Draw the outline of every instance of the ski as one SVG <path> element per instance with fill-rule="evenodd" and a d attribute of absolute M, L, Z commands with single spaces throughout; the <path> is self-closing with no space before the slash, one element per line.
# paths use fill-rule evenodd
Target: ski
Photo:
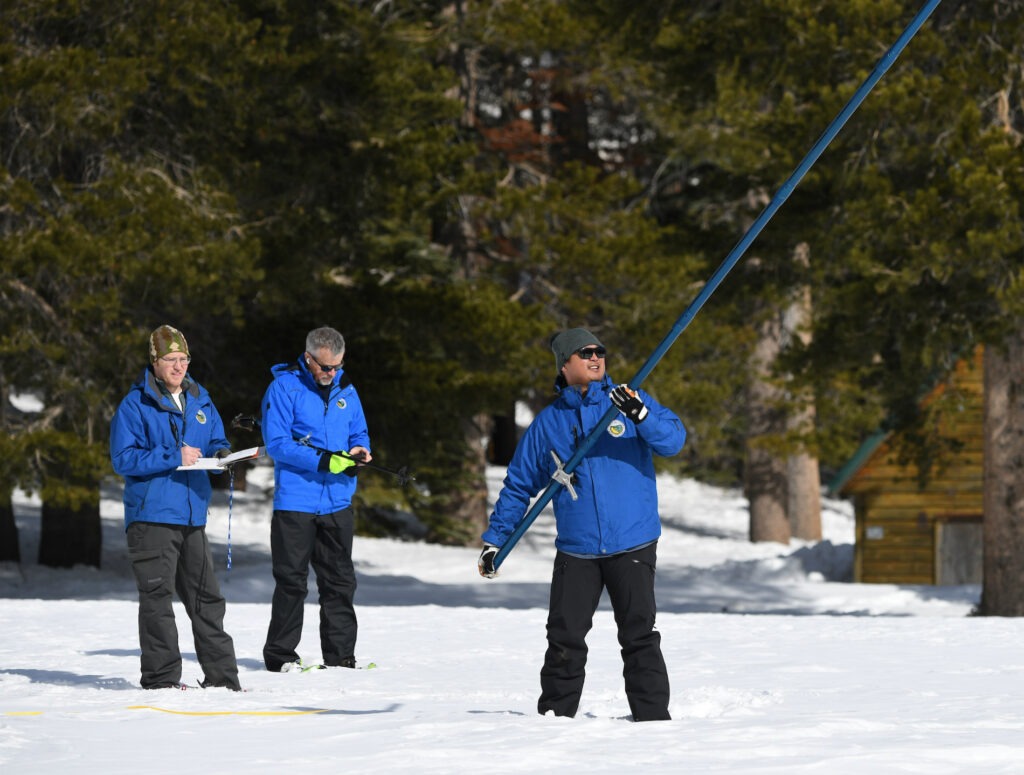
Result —
<path fill-rule="evenodd" d="M 289 663 L 282 667 L 281 672 L 300 673 L 308 673 L 321 670 L 334 669 L 350 669 L 365 670 L 374 669 L 378 667 L 376 663 L 370 662 L 364 665 L 357 665 L 351 668 L 338 666 L 330 666 L 319 663 L 304 663 L 300 660 L 295 663 Z"/>

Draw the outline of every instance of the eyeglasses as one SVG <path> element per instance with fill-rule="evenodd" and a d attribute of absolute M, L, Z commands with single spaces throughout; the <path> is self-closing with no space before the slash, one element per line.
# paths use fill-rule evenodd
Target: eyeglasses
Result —
<path fill-rule="evenodd" d="M 594 346 L 582 348 L 576 351 L 576 354 L 583 360 L 587 361 L 592 359 L 595 355 L 600 359 L 605 359 L 607 352 L 604 347 Z"/>
<path fill-rule="evenodd" d="M 336 372 L 343 366 L 344 358 L 336 364 L 328 366 L 320 363 L 317 359 L 307 352 L 308 356 L 312 362 L 316 364 L 319 369 L 323 372 Z"/>
<path fill-rule="evenodd" d="M 186 369 L 192 358 L 188 357 L 183 358 L 179 357 L 175 358 L 169 357 L 162 357 L 159 361 L 169 366 L 179 366 Z"/>

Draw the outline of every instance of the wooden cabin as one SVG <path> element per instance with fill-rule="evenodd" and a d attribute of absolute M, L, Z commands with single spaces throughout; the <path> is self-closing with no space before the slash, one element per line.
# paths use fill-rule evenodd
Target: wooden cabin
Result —
<path fill-rule="evenodd" d="M 922 485 L 916 465 L 901 465 L 892 447 L 892 437 L 882 432 L 867 441 L 837 475 L 829 490 L 834 494 L 852 499 L 855 511 L 854 578 L 855 582 L 946 585 L 982 582 L 983 450 L 983 386 L 982 349 L 976 349 L 973 359 L 959 362 L 951 379 L 931 392 L 924 400 L 928 403 L 955 384 L 960 399 L 954 410 L 944 411 L 938 421 L 941 434 L 958 440 L 961 449 L 945 457 Z"/>

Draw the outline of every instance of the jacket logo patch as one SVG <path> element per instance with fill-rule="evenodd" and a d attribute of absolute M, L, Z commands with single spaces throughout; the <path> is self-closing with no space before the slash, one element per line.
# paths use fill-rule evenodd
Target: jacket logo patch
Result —
<path fill-rule="evenodd" d="M 625 423 L 620 419 L 616 419 L 607 428 L 608 433 L 613 437 L 617 438 L 622 436 L 625 432 Z"/>
<path fill-rule="evenodd" d="M 204 424 L 207 422 L 207 418 L 203 411 L 200 410 L 196 412 L 195 418 L 200 424 Z"/>
<path fill-rule="evenodd" d="M 347 405 L 347 402 L 342 398 L 337 401 L 336 406 L 340 409 L 345 409 Z"/>

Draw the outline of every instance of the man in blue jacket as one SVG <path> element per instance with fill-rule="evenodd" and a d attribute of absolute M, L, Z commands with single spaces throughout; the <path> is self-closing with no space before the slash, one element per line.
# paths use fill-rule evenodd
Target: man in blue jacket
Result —
<path fill-rule="evenodd" d="M 584 682 L 587 653 L 586 639 L 603 590 L 607 588 L 614 613 L 624 667 L 625 689 L 634 721 L 669 720 L 669 683 L 655 622 L 656 607 L 654 589 L 657 544 L 661 530 L 652 453 L 671 457 L 683 447 L 687 431 L 678 417 L 643 391 L 632 391 L 625 385 L 614 386 L 606 374 L 604 345 L 589 331 L 576 327 L 557 334 L 550 340 L 558 374 L 555 401 L 538 414 L 519 442 L 490 519 L 478 565 L 482 576 L 495 577 L 494 557 L 524 517 L 533 498 L 548 484 L 557 467 L 551 451 L 564 463 L 613 404 L 621 411 L 573 472 L 570 486 L 560 488 L 552 500 L 557 526 L 556 550 L 547 625 L 548 645 L 541 674 L 539 713 L 573 717 L 578 710 Z"/>
<path fill-rule="evenodd" d="M 200 459 L 230 452 L 222 420 L 207 391 L 187 375 L 191 355 L 182 332 L 165 324 L 152 332 L 149 343 L 149 366 L 121 402 L 110 424 L 110 453 L 115 472 L 124 477 L 124 516 L 129 554 L 139 594 L 138 622 L 141 653 L 141 685 L 146 689 L 181 688 L 182 664 L 172 603 L 176 591 L 191 621 L 197 657 L 206 675 L 200 686 L 240 689 L 233 641 L 223 628 L 225 602 L 217 582 L 205 530 L 211 487 L 207 470 L 177 470 Z"/>
<path fill-rule="evenodd" d="M 273 379 L 262 401 L 262 429 L 266 452 L 275 462 L 274 510 L 271 525 L 272 566 L 275 582 L 270 623 L 263 653 L 267 671 L 286 672 L 305 667 L 296 650 L 301 638 L 309 565 L 314 569 L 319 594 L 321 651 L 324 666 L 354 667 L 357 623 L 354 607 L 356 580 L 352 556 L 354 519 L 351 503 L 356 487 L 356 463 L 372 461 L 367 426 L 359 396 L 343 370 L 345 339 L 334 328 L 320 327 L 307 334 L 305 351 L 294 364 L 281 363 L 272 368 Z"/>

